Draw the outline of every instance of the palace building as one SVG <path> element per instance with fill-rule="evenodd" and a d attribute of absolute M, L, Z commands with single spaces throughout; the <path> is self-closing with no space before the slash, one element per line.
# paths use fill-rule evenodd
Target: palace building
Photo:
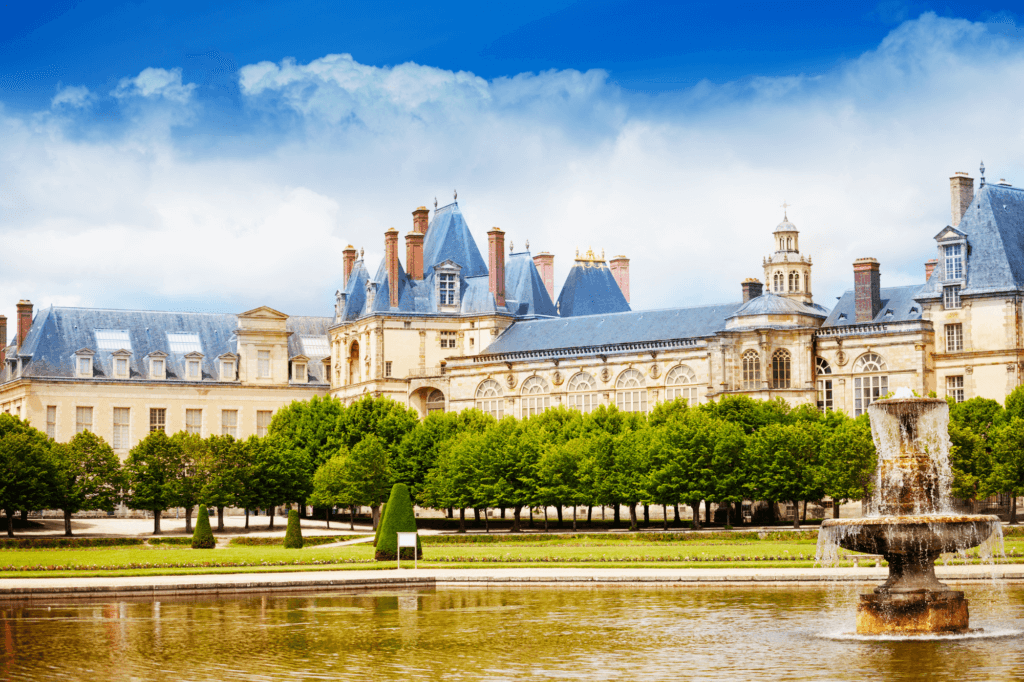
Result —
<path fill-rule="evenodd" d="M 830 311 L 812 300 L 812 259 L 801 252 L 797 227 L 785 216 L 775 229 L 760 274 L 741 283 L 739 301 L 717 305 L 636 311 L 630 306 L 628 257 L 578 252 L 556 296 L 553 254 L 516 250 L 500 228 L 489 229 L 484 258 L 457 203 L 413 212 L 402 259 L 397 229 L 384 231 L 384 259 L 373 272 L 352 245 L 345 250 L 333 317 L 293 317 L 264 306 L 238 315 L 52 308 L 34 314 L 31 302 L 19 302 L 16 334 L 0 358 L 0 410 L 20 415 L 62 442 L 85 428 L 104 436 L 121 456 L 152 429 L 241 436 L 264 433 L 274 411 L 294 400 L 329 394 L 349 403 L 367 395 L 386 395 L 425 414 L 476 407 L 495 416 L 524 417 L 561 405 L 587 412 L 602 404 L 646 413 L 658 402 L 682 397 L 694 405 L 734 393 L 861 414 L 873 401 L 900 387 L 964 400 L 978 395 L 1001 400 L 1021 382 L 1024 281 L 1024 192 L 1003 182 L 986 185 L 983 166 L 980 184 L 962 172 L 951 177 L 951 221 L 934 235 L 936 258 L 926 262 L 922 284 L 883 289 L 878 260 L 863 257 L 853 263 L 853 285 Z M 6 319 L 0 317 L 0 338 L 7 339 Z"/>

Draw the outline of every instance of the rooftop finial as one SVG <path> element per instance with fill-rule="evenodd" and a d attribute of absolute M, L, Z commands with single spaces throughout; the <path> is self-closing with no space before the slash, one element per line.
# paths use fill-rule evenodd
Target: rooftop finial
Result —
<path fill-rule="evenodd" d="M 434 203 L 434 208 L 436 212 L 438 205 L 438 201 L 436 197 L 435 198 Z"/>
<path fill-rule="evenodd" d="M 360 260 L 363 260 L 364 250 L 363 248 L 360 248 Z"/>
<path fill-rule="evenodd" d="M 513 251 L 513 242 L 511 239 L 509 242 L 509 249 L 510 255 Z"/>
<path fill-rule="evenodd" d="M 457 189 L 453 191 L 454 199 L 452 200 L 457 201 Z"/>
<path fill-rule="evenodd" d="M 525 247 L 526 251 L 529 251 L 530 245 L 529 246 L 529 242 L 528 238 L 525 242 Z"/>
<path fill-rule="evenodd" d="M 985 183 L 985 168 L 984 163 L 985 162 L 981 161 L 980 168 L 980 186 L 984 187 Z"/>
<path fill-rule="evenodd" d="M 784 208 L 784 221 L 788 221 L 788 210 L 787 210 L 790 205 L 784 200 L 783 204 L 780 206 Z"/>

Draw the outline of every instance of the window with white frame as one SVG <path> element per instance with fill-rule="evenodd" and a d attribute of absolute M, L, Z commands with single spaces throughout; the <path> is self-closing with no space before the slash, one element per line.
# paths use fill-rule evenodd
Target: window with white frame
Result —
<path fill-rule="evenodd" d="M 165 358 L 162 354 L 158 356 L 150 356 L 149 360 L 150 364 L 150 379 L 166 379 L 166 363 Z"/>
<path fill-rule="evenodd" d="M 128 449 L 130 445 L 129 438 L 130 412 L 130 408 L 113 408 L 113 433 L 112 446 L 114 450 L 123 449 Z"/>
<path fill-rule="evenodd" d="M 440 348 L 450 348 L 454 349 L 456 346 L 457 332 L 451 331 L 440 331 Z"/>
<path fill-rule="evenodd" d="M 80 406 L 76 408 L 76 434 L 93 430 L 93 407 L 84 407 Z"/>
<path fill-rule="evenodd" d="M 445 397 L 442 391 L 435 389 L 427 396 L 426 407 L 426 411 L 428 415 L 437 412 L 443 413 L 445 410 Z"/>
<path fill-rule="evenodd" d="M 696 385 L 696 376 L 693 370 L 686 365 L 679 365 L 671 369 L 666 376 L 666 400 L 684 399 L 691 406 L 699 403 L 700 395 L 700 387 Z"/>
<path fill-rule="evenodd" d="M 457 275 L 452 273 L 443 273 L 438 275 L 438 305 L 445 306 L 453 306 L 457 304 Z"/>
<path fill-rule="evenodd" d="M 503 391 L 500 385 L 492 379 L 488 379 L 480 383 L 477 389 L 475 398 L 476 408 L 498 419 L 503 418 Z"/>
<path fill-rule="evenodd" d="M 186 433 L 201 435 L 202 431 L 202 409 L 186 409 L 185 415 L 186 429 Z"/>
<path fill-rule="evenodd" d="M 114 357 L 115 371 L 115 376 L 118 378 L 127 378 L 129 375 L 129 362 L 127 357 Z"/>
<path fill-rule="evenodd" d="M 307 383 L 307 363 L 303 362 L 293 362 L 293 372 L 292 381 L 299 383 Z"/>
<path fill-rule="evenodd" d="M 947 353 L 960 352 L 963 350 L 963 335 L 961 322 L 954 324 L 947 324 L 944 326 L 945 332 L 945 347 Z"/>
<path fill-rule="evenodd" d="M 744 390 L 757 390 L 761 388 L 760 355 L 757 350 L 750 349 L 744 352 L 741 359 L 742 371 L 742 386 Z"/>
<path fill-rule="evenodd" d="M 238 410 L 222 410 L 222 435 L 229 435 L 237 438 L 238 434 Z"/>
<path fill-rule="evenodd" d="M 263 437 L 267 435 L 272 418 L 273 412 L 269 410 L 258 410 L 256 415 L 257 419 L 257 424 L 256 435 L 259 437 Z"/>
<path fill-rule="evenodd" d="M 953 399 L 956 403 L 964 402 L 965 398 L 964 385 L 964 376 L 947 376 L 946 381 L 946 396 Z"/>
<path fill-rule="evenodd" d="M 271 355 L 270 351 L 264 350 L 260 350 L 258 353 L 258 378 L 264 379 L 271 378 Z"/>
<path fill-rule="evenodd" d="M 236 360 L 234 356 L 223 356 L 219 359 L 220 375 L 220 381 L 235 381 L 237 376 L 236 371 Z"/>
<path fill-rule="evenodd" d="M 647 391 L 643 374 L 635 369 L 627 369 L 620 374 L 616 383 L 616 406 L 620 411 L 629 412 L 647 412 Z"/>
<path fill-rule="evenodd" d="M 76 353 L 76 364 L 77 374 L 79 378 L 91 378 L 93 375 L 93 351 L 86 349 L 82 349 Z"/>
<path fill-rule="evenodd" d="M 873 376 L 854 377 L 854 417 L 865 413 L 870 404 L 884 397 L 889 392 L 887 376 L 877 374 Z M 887 365 L 881 357 L 874 353 L 866 353 L 857 359 L 853 368 L 853 373 L 879 373 L 887 371 Z"/>
<path fill-rule="evenodd" d="M 945 257 L 945 280 L 959 279 L 963 278 L 963 244 L 951 244 L 944 247 Z"/>
<path fill-rule="evenodd" d="M 832 369 L 829 363 L 823 358 L 817 356 L 816 361 L 816 372 L 817 406 L 820 411 L 824 412 L 833 409 L 834 403 L 833 388 Z"/>
<path fill-rule="evenodd" d="M 201 379 L 201 362 L 196 359 L 191 359 L 187 361 L 187 376 L 189 380 L 197 380 Z"/>
<path fill-rule="evenodd" d="M 385 377 L 391 377 L 392 375 L 392 361 L 385 361 Z"/>
<path fill-rule="evenodd" d="M 777 349 L 772 356 L 772 387 L 775 389 L 786 389 L 791 387 L 791 356 L 788 350 L 782 349 Z"/>
<path fill-rule="evenodd" d="M 52 405 L 46 407 L 46 433 L 49 438 L 56 439 L 57 425 L 57 407 Z"/>
<path fill-rule="evenodd" d="M 547 382 L 541 377 L 534 375 L 523 382 L 521 392 L 522 396 L 521 401 L 521 417 L 524 418 L 541 413 L 549 407 L 550 395 L 550 388 Z"/>
<path fill-rule="evenodd" d="M 166 408 L 150 408 L 150 432 L 159 431 L 166 431 Z"/>
<path fill-rule="evenodd" d="M 943 287 L 943 304 L 945 309 L 957 309 L 961 308 L 960 291 L 962 286 L 958 285 L 952 285 Z"/>
<path fill-rule="evenodd" d="M 800 292 L 800 274 L 795 271 L 789 273 L 789 292 Z"/>
<path fill-rule="evenodd" d="M 597 383 L 593 376 L 586 372 L 580 372 L 572 376 L 567 384 L 567 405 L 570 409 L 574 409 L 586 414 L 594 410 L 599 405 L 599 397 L 596 391 Z"/>

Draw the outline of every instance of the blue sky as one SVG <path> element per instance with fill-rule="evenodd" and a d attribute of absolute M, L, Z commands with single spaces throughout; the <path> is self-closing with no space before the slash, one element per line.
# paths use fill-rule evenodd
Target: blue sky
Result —
<path fill-rule="evenodd" d="M 517 3 L 105 2 L 68 1 L 0 4 L 0 234 L 8 257 L 0 271 L 0 311 L 9 315 L 20 297 L 44 304 L 240 311 L 264 303 L 294 314 L 328 314 L 339 277 L 341 248 L 354 242 L 376 263 L 387 226 L 407 230 L 415 206 L 446 201 L 454 187 L 481 246 L 491 225 L 502 226 L 512 240 L 555 253 L 558 285 L 577 247 L 632 257 L 635 308 L 713 303 L 737 299 L 742 278 L 757 276 L 784 199 L 803 234 L 801 250 L 815 257 L 815 296 L 826 307 L 851 283 L 851 260 L 868 254 L 882 260 L 883 286 L 919 282 L 936 233 L 948 220 L 948 175 L 986 161 L 991 178 L 1024 184 L 1024 54 L 1017 5 L 976 2 L 521 2 Z"/>

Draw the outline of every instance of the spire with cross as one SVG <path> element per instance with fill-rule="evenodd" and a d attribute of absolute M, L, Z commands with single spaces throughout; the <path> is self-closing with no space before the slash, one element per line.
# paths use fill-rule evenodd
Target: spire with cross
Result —
<path fill-rule="evenodd" d="M 792 206 L 789 204 L 784 200 L 783 204 L 780 206 L 784 208 L 784 220 L 788 222 L 788 207 Z"/>

